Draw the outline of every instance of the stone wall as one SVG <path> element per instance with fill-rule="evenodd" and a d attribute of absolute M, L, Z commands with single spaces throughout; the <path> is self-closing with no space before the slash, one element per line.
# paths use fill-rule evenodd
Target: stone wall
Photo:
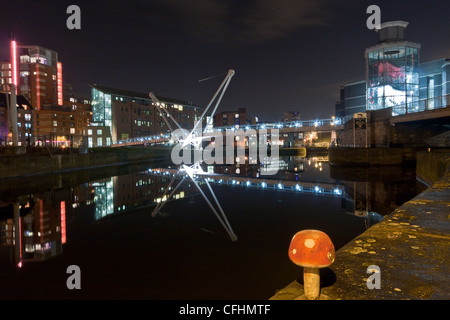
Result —
<path fill-rule="evenodd" d="M 395 124 L 391 123 L 391 108 L 376 110 L 367 112 L 367 129 L 359 130 L 354 130 L 354 124 L 353 119 L 346 122 L 344 128 L 337 133 L 338 145 L 344 147 L 426 147 L 430 146 L 431 138 L 447 131 L 449 126 L 424 122 L 399 123 Z"/>
<path fill-rule="evenodd" d="M 0 157 L 0 179 L 34 175 L 41 174 L 48 174 L 72 170 L 78 170 L 109 165 L 132 163 L 142 161 L 150 161 L 160 158 L 166 158 L 170 159 L 170 150 L 162 148 L 158 149 L 132 148 L 117 148 L 113 149 L 103 150 L 96 152 L 92 152 L 85 154 L 80 154 L 76 153 L 55 155 L 35 154 L 13 155 Z"/>
<path fill-rule="evenodd" d="M 416 175 L 418 179 L 429 185 L 434 184 L 442 178 L 446 172 L 450 172 L 450 149 L 439 149 L 441 150 L 423 151 L 417 153 L 417 158 Z"/>

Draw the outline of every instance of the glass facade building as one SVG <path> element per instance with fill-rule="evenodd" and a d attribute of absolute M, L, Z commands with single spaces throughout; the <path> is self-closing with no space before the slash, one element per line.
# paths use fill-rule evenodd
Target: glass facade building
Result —
<path fill-rule="evenodd" d="M 351 117 L 356 113 L 387 108 L 392 108 L 392 116 L 446 107 L 450 104 L 450 59 L 446 58 L 425 62 L 420 61 L 421 44 L 405 40 L 405 29 L 409 23 L 402 21 L 382 23 L 377 29 L 378 40 L 377 44 L 365 50 L 366 75 L 364 80 L 345 84 L 340 89 L 340 99 L 335 105 L 335 117 Z"/>
<path fill-rule="evenodd" d="M 97 125 L 111 127 L 112 125 L 112 118 L 111 99 L 111 95 L 104 93 L 93 86 L 91 89 L 92 97 L 93 122 L 97 123 Z"/>
<path fill-rule="evenodd" d="M 195 122 L 201 115 L 203 108 L 193 105 L 193 102 L 158 96 L 158 101 L 156 106 L 147 93 L 143 93 L 108 87 L 92 83 L 91 87 L 93 120 L 89 126 L 96 127 L 91 129 L 93 135 L 90 135 L 88 129 L 88 146 L 104 146 L 119 141 L 126 141 L 131 139 L 164 135 L 171 131 L 160 114 L 157 107 L 168 110 L 182 128 L 188 129 L 193 128 Z M 102 130 L 100 135 L 95 136 L 95 131 Z"/>
<path fill-rule="evenodd" d="M 381 24 L 378 31 L 379 41 L 376 46 L 366 49 L 365 58 L 366 56 L 367 110 L 374 110 L 393 107 L 393 115 L 419 111 L 417 102 L 419 99 L 419 72 L 418 68 L 419 64 L 420 44 L 404 41 L 405 29 L 408 23 L 400 21 Z"/>

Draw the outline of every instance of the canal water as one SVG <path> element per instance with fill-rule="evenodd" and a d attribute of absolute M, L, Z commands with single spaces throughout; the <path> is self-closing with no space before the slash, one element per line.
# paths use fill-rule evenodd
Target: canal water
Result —
<path fill-rule="evenodd" d="M 416 182 L 414 170 L 396 167 L 372 170 L 337 168 L 330 167 L 326 157 L 297 158 L 287 156 L 274 165 L 279 169 L 276 176 L 261 176 L 264 167 L 245 165 L 206 167 L 205 172 L 211 173 L 208 180 L 225 214 L 229 227 L 220 221 L 189 178 L 174 192 L 172 200 L 166 202 L 163 196 L 172 178 L 170 168 L 159 164 L 151 164 L 98 170 L 86 177 L 86 172 L 61 175 L 47 181 L 45 177 L 2 183 L 0 202 L 0 299 L 131 299 L 174 300 L 267 299 L 292 281 L 301 277 L 301 269 L 290 261 L 287 254 L 290 241 L 295 232 L 305 229 L 320 229 L 330 236 L 337 250 L 422 190 L 423 186 Z M 68 289 L 66 282 L 75 283 L 68 267 L 73 265 L 78 266 L 80 289 Z M 153 217 L 152 212 L 156 204 L 165 202 L 162 209 Z M 204 182 L 199 182 L 206 196 L 208 189 Z M 238 238 L 234 242 L 230 234 L 235 234 Z"/>

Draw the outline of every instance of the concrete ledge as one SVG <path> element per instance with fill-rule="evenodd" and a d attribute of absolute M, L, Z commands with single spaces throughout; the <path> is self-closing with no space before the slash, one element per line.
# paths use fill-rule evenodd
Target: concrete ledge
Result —
<path fill-rule="evenodd" d="M 385 217 L 383 221 L 373 226 L 337 251 L 335 263 L 323 274 L 321 293 L 330 299 L 337 300 L 389 300 L 412 299 L 446 300 L 450 298 L 450 265 L 450 167 L 449 154 L 431 152 L 428 156 L 418 157 L 418 166 L 422 165 L 420 161 L 440 161 L 445 163 L 446 170 L 442 178 L 426 190 Z M 270 300 L 291 300 L 295 299 L 303 294 L 303 288 L 301 279 L 293 282 L 276 293 Z M 372 273 L 367 273 L 367 268 L 371 265 L 377 265 L 380 269 L 381 289 L 368 289 L 366 282 L 367 278 Z M 299 277 L 303 271 L 299 267 Z"/>

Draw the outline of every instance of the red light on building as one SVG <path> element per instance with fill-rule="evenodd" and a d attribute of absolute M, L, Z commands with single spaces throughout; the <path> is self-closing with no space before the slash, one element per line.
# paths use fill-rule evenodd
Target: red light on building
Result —
<path fill-rule="evenodd" d="M 39 71 L 38 64 L 36 64 L 36 96 L 37 110 L 38 110 L 42 109 L 39 107 L 41 106 L 40 101 L 40 88 Z"/>
<path fill-rule="evenodd" d="M 11 69 L 12 73 L 11 78 L 12 76 L 12 83 L 15 85 L 16 89 L 16 93 L 17 91 L 17 83 L 18 85 L 17 76 L 17 54 L 16 41 L 11 41 Z"/>
<path fill-rule="evenodd" d="M 58 105 L 63 105 L 63 92 L 62 73 L 62 64 L 63 63 L 59 62 L 57 64 L 57 93 Z"/>

